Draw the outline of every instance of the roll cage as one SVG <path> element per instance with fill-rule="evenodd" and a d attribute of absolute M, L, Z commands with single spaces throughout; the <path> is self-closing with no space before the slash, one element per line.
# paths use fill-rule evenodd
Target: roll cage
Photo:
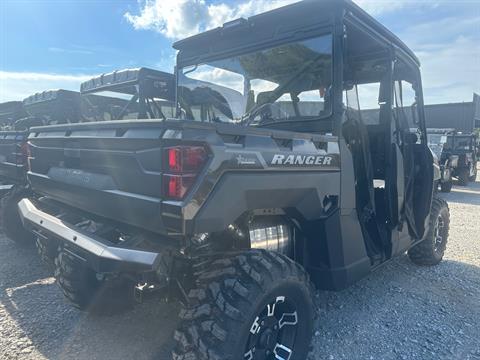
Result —
<path fill-rule="evenodd" d="M 225 24 L 220 27 L 174 43 L 174 48 L 178 50 L 177 61 L 177 71 L 187 66 L 193 66 L 234 55 L 248 53 L 274 46 L 331 33 L 333 37 L 334 60 L 333 81 L 332 89 L 333 109 L 331 116 L 321 121 L 307 121 L 273 126 L 280 129 L 307 132 L 323 132 L 341 136 L 344 110 L 343 94 L 349 78 L 349 62 L 368 63 L 369 59 L 372 69 L 379 60 L 383 59 L 388 70 L 393 72 L 395 64 L 402 63 L 402 72 L 406 73 L 418 90 L 417 106 L 419 110 L 416 122 L 420 131 L 422 142 L 426 142 L 425 116 L 423 110 L 423 99 L 421 79 L 419 69 L 419 61 L 412 51 L 392 33 L 350 0 L 336 0 L 312 1 L 308 0 L 245 19 L 239 19 Z M 376 75 L 374 71 L 364 70 L 356 80 L 359 84 L 371 81 Z M 393 86 L 389 92 L 385 89 L 383 101 L 390 100 L 393 108 Z M 397 71 L 396 76 L 402 75 Z M 394 79 L 391 73 L 392 84 Z"/>
<path fill-rule="evenodd" d="M 126 69 L 100 75 L 81 84 L 81 90 L 82 98 L 88 103 L 94 94 L 104 93 L 125 95 L 123 99 L 110 96 L 107 101 L 102 104 L 91 104 L 95 107 L 102 108 L 108 107 L 109 120 L 120 120 L 125 118 L 129 114 L 135 113 L 137 119 L 141 119 L 152 118 L 150 119 L 172 117 L 173 113 L 175 93 L 175 86 L 174 75 L 157 70 L 146 68 L 140 68 L 136 69 Z M 170 108 L 169 112 L 165 114 L 165 108 Z M 103 111 L 97 111 L 99 114 Z"/>

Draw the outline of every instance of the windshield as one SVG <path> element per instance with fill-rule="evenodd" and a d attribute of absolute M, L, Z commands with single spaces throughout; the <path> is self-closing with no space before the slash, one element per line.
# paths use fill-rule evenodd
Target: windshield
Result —
<path fill-rule="evenodd" d="M 428 145 L 434 154 L 435 154 L 440 160 L 444 145 L 447 141 L 447 137 L 445 135 L 441 134 L 427 134 L 428 141 Z"/>
<path fill-rule="evenodd" d="M 182 115 L 186 119 L 195 121 L 240 123 L 259 126 L 282 122 L 314 120 L 331 115 L 332 63 L 332 35 L 326 35 L 320 37 L 287 44 L 250 53 L 217 60 L 180 69 L 178 77 L 178 100 Z"/>
<path fill-rule="evenodd" d="M 472 138 L 469 136 L 449 136 L 446 144 L 445 145 L 445 149 L 452 150 L 463 150 L 470 151 L 472 147 Z"/>

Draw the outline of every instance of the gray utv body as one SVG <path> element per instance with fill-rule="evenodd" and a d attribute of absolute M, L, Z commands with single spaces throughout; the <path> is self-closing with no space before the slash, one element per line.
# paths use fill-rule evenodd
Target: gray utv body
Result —
<path fill-rule="evenodd" d="M 331 97 L 331 112 L 321 120 L 273 123 L 267 126 L 247 126 L 243 124 L 173 119 L 133 120 L 59 125 L 32 128 L 29 137 L 31 154 L 28 178 L 35 195 L 20 202 L 19 207 L 25 226 L 41 236 L 61 244 L 98 273 L 123 273 L 162 279 L 176 279 L 172 263 L 187 262 L 199 254 L 256 248 L 273 250 L 288 249 L 288 255 L 304 266 L 317 286 L 324 289 L 341 289 L 370 273 L 375 268 L 419 243 L 427 230 L 433 191 L 433 159 L 427 145 L 419 62 L 411 50 L 395 36 L 352 2 L 346 1 L 306 1 L 250 18 L 236 21 L 176 43 L 178 69 L 207 62 L 225 54 L 247 54 L 256 50 L 326 34 L 331 34 L 333 62 L 328 92 Z M 381 82 L 381 107 L 376 124 L 366 126 L 342 100 L 344 91 L 368 82 Z M 188 176 L 188 189 L 180 199 L 165 195 L 177 185 L 187 187 L 170 168 L 168 154 L 183 146 L 202 153 L 201 168 Z M 401 110 L 393 111 L 393 83 L 397 79 L 414 84 L 417 99 L 415 110 L 420 137 L 409 134 L 409 124 Z M 128 72 L 107 75 L 82 85 L 82 94 L 103 87 L 110 89 L 130 77 Z M 292 229 L 285 247 L 280 247 L 278 238 L 263 239 L 254 232 L 272 225 Z M 191 100 L 178 97 L 181 84 L 176 84 L 177 103 Z M 225 109 L 222 116 L 232 117 Z M 383 186 L 374 187 L 377 179 Z"/>
<path fill-rule="evenodd" d="M 478 137 L 476 134 L 467 134 L 454 131 L 448 134 L 446 143 L 443 148 L 442 155 L 442 161 L 450 161 L 453 163 L 452 168 L 452 176 L 459 178 L 462 185 L 466 185 L 471 181 L 475 181 L 477 173 L 477 164 L 479 156 Z"/>

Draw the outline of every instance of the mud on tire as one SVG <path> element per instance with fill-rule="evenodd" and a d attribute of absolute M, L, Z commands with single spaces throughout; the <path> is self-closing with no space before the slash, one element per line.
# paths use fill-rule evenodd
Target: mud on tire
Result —
<path fill-rule="evenodd" d="M 195 269 L 196 286 L 188 292 L 189 303 L 180 313 L 181 324 L 175 333 L 176 347 L 173 353 L 173 360 L 199 360 L 276 359 L 275 355 L 292 360 L 306 360 L 309 349 L 315 311 L 312 287 L 308 276 L 301 266 L 284 256 L 266 251 L 256 250 L 229 257 L 205 262 Z"/>
<path fill-rule="evenodd" d="M 419 265 L 429 266 L 438 264 L 443 258 L 446 248 L 449 232 L 449 225 L 450 221 L 448 204 L 445 200 L 438 198 L 434 198 L 432 202 L 432 207 L 430 217 L 429 229 L 423 241 L 412 248 L 407 252 L 412 262 Z"/>
<path fill-rule="evenodd" d="M 82 259 L 67 250 L 62 249 L 55 260 L 55 278 L 62 291 L 65 296 L 73 306 L 81 310 L 97 315 L 111 315 L 123 312 L 133 307 L 134 301 L 134 283 L 123 278 L 118 278 L 106 280 L 102 280 L 98 278 L 96 273 L 85 265 Z"/>
<path fill-rule="evenodd" d="M 0 200 L 0 217 L 3 231 L 8 238 L 20 245 L 25 246 L 33 246 L 35 238 L 33 234 L 24 228 L 20 216 L 18 209 L 18 202 L 29 195 L 29 191 L 23 188 L 24 187 L 15 186 L 11 191 Z"/>

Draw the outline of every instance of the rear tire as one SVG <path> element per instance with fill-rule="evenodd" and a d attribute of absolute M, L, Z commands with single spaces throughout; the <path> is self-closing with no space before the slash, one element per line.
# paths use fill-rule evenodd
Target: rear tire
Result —
<path fill-rule="evenodd" d="M 462 186 L 468 186 L 469 182 L 470 173 L 468 168 L 463 168 L 459 170 L 459 176 L 458 174 L 459 184 Z"/>
<path fill-rule="evenodd" d="M 448 204 L 442 199 L 438 198 L 434 198 L 432 202 L 432 207 L 430 215 L 429 228 L 427 234 L 423 240 L 408 251 L 408 255 L 412 262 L 418 265 L 429 266 L 436 265 L 442 261 L 445 252 L 448 239 L 450 218 Z"/>
<path fill-rule="evenodd" d="M 55 270 L 55 259 L 58 255 L 58 244 L 52 241 L 37 236 L 35 240 L 37 251 L 43 264 L 53 273 Z"/>
<path fill-rule="evenodd" d="M 81 310 L 97 315 L 111 315 L 123 312 L 132 308 L 134 303 L 134 286 L 133 282 L 119 277 L 114 279 L 105 280 L 101 280 L 97 277 L 97 273 L 92 270 L 85 265 L 84 261 L 63 248 L 55 260 L 55 277 L 63 293 L 73 306 Z"/>
<path fill-rule="evenodd" d="M 450 193 L 452 189 L 453 185 L 452 181 L 448 181 L 440 184 L 440 189 L 442 193 Z"/>
<path fill-rule="evenodd" d="M 33 234 L 24 228 L 20 216 L 18 209 L 18 202 L 22 199 L 28 197 L 29 193 L 27 190 L 19 186 L 15 186 L 10 192 L 1 199 L 0 212 L 3 231 L 7 237 L 16 243 L 22 246 L 33 246 L 35 238 Z"/>
<path fill-rule="evenodd" d="M 175 334 L 176 347 L 173 353 L 173 360 L 206 360 L 217 359 L 227 360 L 250 359 L 266 359 L 283 358 L 293 360 L 304 360 L 307 356 L 311 339 L 315 311 L 312 286 L 306 273 L 303 268 L 288 258 L 276 253 L 259 250 L 255 250 L 234 256 L 211 261 L 204 265 L 203 269 L 195 272 L 196 286 L 188 294 L 190 303 L 180 314 L 181 323 Z"/>
<path fill-rule="evenodd" d="M 471 165 L 474 166 L 474 173 L 473 175 L 469 177 L 469 181 L 472 182 L 476 182 L 477 174 L 478 171 L 476 165 Z"/>

